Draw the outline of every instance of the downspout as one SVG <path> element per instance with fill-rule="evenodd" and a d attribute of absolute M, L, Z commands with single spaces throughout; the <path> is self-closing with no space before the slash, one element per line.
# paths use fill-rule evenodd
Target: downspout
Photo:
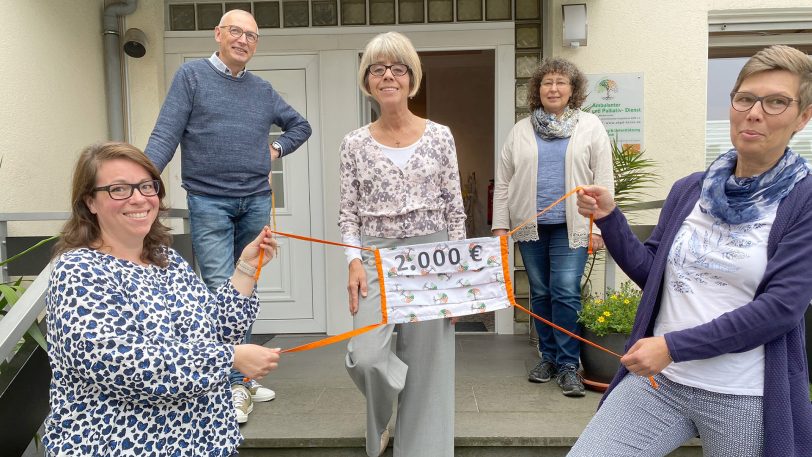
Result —
<path fill-rule="evenodd" d="M 104 8 L 103 19 L 103 45 L 106 86 L 107 116 L 108 122 L 108 138 L 113 141 L 124 141 L 124 120 L 123 115 L 121 63 L 119 17 L 129 15 L 137 9 L 137 0 L 124 0 L 120 3 L 111 4 Z"/>

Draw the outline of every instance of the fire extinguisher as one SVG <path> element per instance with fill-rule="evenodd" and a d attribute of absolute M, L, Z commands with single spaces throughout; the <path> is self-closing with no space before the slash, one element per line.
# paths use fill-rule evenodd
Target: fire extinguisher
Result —
<path fill-rule="evenodd" d="M 490 225 L 492 224 L 493 212 L 493 208 L 494 186 L 494 179 L 490 179 L 488 187 L 488 199 L 487 220 L 487 224 Z"/>

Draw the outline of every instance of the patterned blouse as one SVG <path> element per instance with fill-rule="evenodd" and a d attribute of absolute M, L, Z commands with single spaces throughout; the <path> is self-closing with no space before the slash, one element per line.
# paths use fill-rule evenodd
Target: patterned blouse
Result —
<path fill-rule="evenodd" d="M 167 248 L 169 267 L 141 266 L 91 249 L 81 248 L 64 253 L 55 262 L 46 299 L 48 315 L 48 351 L 52 373 L 50 388 L 50 412 L 43 441 L 48 455 L 71 456 L 232 456 L 242 439 L 234 414 L 227 377 L 233 362 L 233 345 L 240 343 L 247 328 L 257 314 L 259 303 L 255 294 L 244 298 L 228 281 L 212 294 L 184 260 L 173 250 Z"/>
<path fill-rule="evenodd" d="M 347 134 L 340 147 L 340 167 L 341 189 L 339 224 L 342 235 L 360 239 L 362 235 L 387 238 L 403 238 L 424 235 L 447 230 L 451 240 L 465 239 L 465 214 L 461 194 L 460 181 L 454 139 L 448 127 L 427 120 L 424 134 L 418 141 L 416 149 L 402 170 L 383 154 L 378 144 L 371 136 L 368 125 Z"/>

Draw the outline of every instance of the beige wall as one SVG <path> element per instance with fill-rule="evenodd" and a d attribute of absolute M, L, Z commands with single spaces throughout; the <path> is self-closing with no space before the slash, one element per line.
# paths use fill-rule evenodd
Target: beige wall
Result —
<path fill-rule="evenodd" d="M 128 83 L 127 94 L 129 108 L 128 141 L 143 150 L 146 145 L 153 128 L 166 93 L 167 85 L 171 80 L 165 82 L 164 67 L 164 0 L 139 0 L 137 10 L 132 14 L 126 17 L 124 29 L 135 28 L 141 29 L 147 37 L 148 42 L 146 56 L 136 59 L 124 56 Z"/>
<path fill-rule="evenodd" d="M 71 166 L 82 147 L 107 136 L 102 55 L 101 20 L 102 0 L 88 0 L 80 4 L 58 0 L 42 0 L 32 1 L 0 0 L 5 30 L 0 36 L 0 102 L 0 155 L 2 162 L 0 169 L 0 212 L 67 211 Z M 54 224 L 45 224 L 36 228 L 52 234 Z M 19 228 L 13 223 L 9 229 L 12 234 Z"/>
<path fill-rule="evenodd" d="M 658 171 L 663 178 L 661 187 L 651 192 L 655 197 L 664 197 L 674 180 L 704 168 L 708 32 L 708 11 L 771 8 L 810 7 L 810 0 L 723 0 L 701 1 L 665 0 L 653 2 L 649 0 L 608 1 L 604 0 L 586 0 L 588 12 L 588 45 L 580 48 L 562 47 L 561 4 L 584 2 L 553 0 L 552 50 L 554 55 L 570 59 L 586 73 L 616 73 L 639 72 L 644 74 L 644 141 L 647 155 L 659 163 Z"/>

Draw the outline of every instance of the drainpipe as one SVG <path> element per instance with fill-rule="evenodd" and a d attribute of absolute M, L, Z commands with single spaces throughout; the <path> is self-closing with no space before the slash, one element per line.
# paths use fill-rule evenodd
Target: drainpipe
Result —
<path fill-rule="evenodd" d="M 113 141 L 124 141 L 124 127 L 122 93 L 122 81 L 121 66 L 119 17 L 129 15 L 137 9 L 137 0 L 124 0 L 120 3 L 111 4 L 104 8 L 103 19 L 103 45 L 106 86 L 107 116 L 108 122 L 108 138 Z"/>

